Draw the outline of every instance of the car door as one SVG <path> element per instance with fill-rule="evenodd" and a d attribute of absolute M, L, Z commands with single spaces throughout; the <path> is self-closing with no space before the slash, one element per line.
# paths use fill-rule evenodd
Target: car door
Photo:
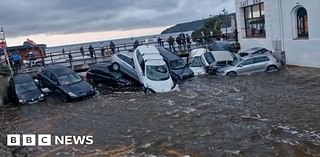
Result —
<path fill-rule="evenodd" d="M 266 70 L 267 63 L 268 59 L 269 58 L 264 56 L 262 57 L 258 57 L 254 58 L 254 71 L 257 72 L 261 72 Z"/>
<path fill-rule="evenodd" d="M 123 59 L 124 64 L 128 65 L 121 68 L 124 68 L 123 71 L 125 73 L 131 77 L 135 79 L 139 79 L 137 78 L 137 74 L 134 68 L 134 66 L 133 59 L 123 55 L 119 54 L 118 56 L 122 61 Z"/>
<path fill-rule="evenodd" d="M 50 90 L 52 87 L 50 86 L 52 86 L 50 81 L 51 73 L 47 71 L 43 71 L 43 73 L 42 71 L 40 76 L 41 76 L 40 80 L 41 78 L 41 81 L 46 88 L 47 86 Z"/>
<path fill-rule="evenodd" d="M 253 58 L 249 58 L 251 59 L 247 59 L 243 61 L 238 66 L 237 72 L 239 75 L 244 74 L 250 73 L 255 69 L 254 66 L 254 62 Z"/>

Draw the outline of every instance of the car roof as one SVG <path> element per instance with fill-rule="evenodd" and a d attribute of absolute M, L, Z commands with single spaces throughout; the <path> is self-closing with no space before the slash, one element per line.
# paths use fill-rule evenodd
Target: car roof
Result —
<path fill-rule="evenodd" d="M 190 54 L 191 57 L 200 56 L 208 51 L 207 49 L 203 48 L 199 48 L 195 49 L 191 51 L 191 56 Z"/>
<path fill-rule="evenodd" d="M 13 76 L 12 78 L 13 80 L 16 84 L 29 82 L 34 80 L 32 78 L 30 75 L 26 74 L 21 74 L 19 75 Z"/>
<path fill-rule="evenodd" d="M 260 57 L 268 57 L 272 55 L 270 54 L 258 54 L 254 55 L 251 55 L 243 57 L 241 58 L 245 60 L 248 59 Z"/>
<path fill-rule="evenodd" d="M 156 65 L 154 66 L 159 65 L 166 65 L 166 63 L 162 60 L 154 59 L 150 59 L 152 60 L 148 60 L 144 63 L 147 65 Z"/>
<path fill-rule="evenodd" d="M 67 74 L 71 74 L 75 73 L 75 72 L 68 68 L 64 66 L 60 65 L 51 65 L 45 68 L 43 69 L 47 71 L 48 71 L 57 76 L 61 76 Z"/>
<path fill-rule="evenodd" d="M 214 57 L 216 61 L 222 61 L 229 60 L 233 60 L 233 57 L 229 51 L 211 51 L 211 52 Z"/>
<path fill-rule="evenodd" d="M 240 53 L 252 53 L 259 50 L 266 49 L 262 47 L 255 47 L 245 50 L 242 52 Z"/>
<path fill-rule="evenodd" d="M 165 59 L 171 61 L 176 60 L 178 60 L 183 59 L 181 58 L 175 54 L 168 50 L 162 47 L 159 47 L 158 49 L 160 53 L 163 57 Z"/>

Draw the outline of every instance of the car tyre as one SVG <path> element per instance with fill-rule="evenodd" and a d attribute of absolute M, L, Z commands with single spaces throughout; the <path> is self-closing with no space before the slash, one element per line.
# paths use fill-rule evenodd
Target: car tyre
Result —
<path fill-rule="evenodd" d="M 120 65 L 117 63 L 113 63 L 112 65 L 112 69 L 115 71 L 119 71 L 120 69 Z"/>
<path fill-rule="evenodd" d="M 267 68 L 267 72 L 273 72 L 278 71 L 278 68 L 276 66 L 272 65 Z"/>
<path fill-rule="evenodd" d="M 230 77 L 238 76 L 237 75 L 237 73 L 232 71 L 233 72 L 228 72 L 226 75 Z"/>

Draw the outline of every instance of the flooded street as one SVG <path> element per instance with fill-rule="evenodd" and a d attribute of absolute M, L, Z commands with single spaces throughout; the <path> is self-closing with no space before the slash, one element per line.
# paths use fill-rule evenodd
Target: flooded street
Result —
<path fill-rule="evenodd" d="M 55 97 L 50 96 L 46 101 L 40 104 L 17 107 L 0 108 L 1 118 L 0 126 L 1 132 L 0 153 L 12 152 L 14 156 L 56 156 L 60 157 L 79 156 L 146 156 L 150 155 L 161 156 L 170 156 L 189 155 L 193 157 L 228 156 L 320 156 L 320 69 L 291 67 L 280 72 L 228 78 L 213 76 L 206 76 L 196 77 L 180 84 L 180 91 L 166 94 L 151 94 L 146 96 L 143 92 L 137 89 L 114 91 L 105 90 L 103 85 L 98 88 L 99 93 L 90 99 L 74 103 L 63 103 Z M 65 135 L 94 135 L 94 144 L 89 146 L 75 145 L 44 147 L 6 147 L 6 134 L 40 134 Z"/>

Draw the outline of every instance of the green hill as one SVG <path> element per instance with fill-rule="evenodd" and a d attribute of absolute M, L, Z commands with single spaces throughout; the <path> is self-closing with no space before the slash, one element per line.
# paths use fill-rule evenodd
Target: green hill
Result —
<path fill-rule="evenodd" d="M 204 20 L 200 20 L 184 23 L 178 24 L 172 27 L 168 28 L 162 32 L 160 33 L 163 34 L 172 33 L 181 32 L 192 31 L 202 28 L 206 20 L 207 19 L 202 19 Z"/>

